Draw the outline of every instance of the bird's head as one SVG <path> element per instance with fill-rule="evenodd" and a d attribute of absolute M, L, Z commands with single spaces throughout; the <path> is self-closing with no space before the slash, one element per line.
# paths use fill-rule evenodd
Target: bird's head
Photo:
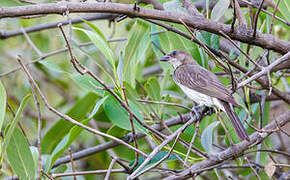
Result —
<path fill-rule="evenodd" d="M 185 64 L 189 64 L 196 65 L 197 63 L 192 57 L 190 54 L 183 50 L 173 50 L 173 51 L 160 58 L 160 61 L 164 61 L 168 62 L 173 65 L 174 69 L 175 68 L 181 65 Z"/>

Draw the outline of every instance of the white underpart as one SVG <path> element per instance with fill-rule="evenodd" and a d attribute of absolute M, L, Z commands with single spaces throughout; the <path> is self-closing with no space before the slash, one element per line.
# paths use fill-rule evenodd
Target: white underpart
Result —
<path fill-rule="evenodd" d="M 189 88 L 178 83 L 177 83 L 179 86 L 189 98 L 195 102 L 200 105 L 203 105 L 211 107 L 216 107 L 223 111 L 225 111 L 224 107 L 223 106 L 219 101 L 217 98 L 211 97 L 204 94 L 198 92 L 194 90 L 190 89 Z"/>

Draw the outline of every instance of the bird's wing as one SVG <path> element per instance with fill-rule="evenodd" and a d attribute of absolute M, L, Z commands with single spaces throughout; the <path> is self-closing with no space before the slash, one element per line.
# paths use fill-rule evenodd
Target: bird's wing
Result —
<path fill-rule="evenodd" d="M 174 72 L 174 80 L 178 83 L 189 88 L 201 93 L 230 103 L 234 105 L 235 106 L 239 106 L 237 102 L 234 99 L 231 94 L 231 91 L 221 83 L 214 73 L 211 72 L 200 66 L 196 65 L 180 65 Z"/>

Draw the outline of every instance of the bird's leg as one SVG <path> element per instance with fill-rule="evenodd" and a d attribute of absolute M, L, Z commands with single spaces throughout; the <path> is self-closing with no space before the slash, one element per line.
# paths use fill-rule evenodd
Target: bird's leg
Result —
<path fill-rule="evenodd" d="M 204 112 L 208 115 L 213 115 L 211 114 L 215 113 L 215 109 L 212 107 L 206 106 L 206 108 L 202 111 Z"/>
<path fill-rule="evenodd" d="M 200 119 L 201 117 L 201 111 L 200 113 L 199 108 L 203 106 L 204 105 L 197 105 L 199 106 L 195 106 L 192 108 L 192 112 L 194 112 L 194 113 L 196 117 L 196 119 Z M 193 115 L 194 114 L 192 114 L 192 115 Z"/>
<path fill-rule="evenodd" d="M 229 140 L 231 146 L 235 145 L 234 144 L 232 140 L 226 127 L 224 123 L 223 124 L 223 120 L 220 118 L 220 110 L 219 109 L 215 107 L 215 108 L 217 115 L 218 120 L 222 123 L 221 124 L 223 127 L 225 131 L 225 133 Z"/>

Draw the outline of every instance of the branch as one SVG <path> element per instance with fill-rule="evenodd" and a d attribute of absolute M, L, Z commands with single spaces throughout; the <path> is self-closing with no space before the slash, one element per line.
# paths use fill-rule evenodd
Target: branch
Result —
<path fill-rule="evenodd" d="M 276 66 L 286 61 L 289 61 L 290 59 L 290 50 L 289 52 L 280 58 L 276 60 L 268 66 L 263 68 L 262 70 L 254 75 L 248 79 L 247 79 L 244 81 L 238 84 L 237 89 L 240 88 L 253 81 L 268 73 Z"/>
<path fill-rule="evenodd" d="M 25 28 L 23 30 L 27 33 L 35 32 L 48 29 L 55 28 L 57 27 L 57 24 L 61 23 L 62 25 L 66 25 L 70 23 L 66 20 L 64 21 L 60 21 L 43 24 Z M 118 16 L 117 15 L 109 14 L 106 13 L 102 14 L 97 14 L 84 17 L 80 18 L 72 19 L 71 22 L 73 24 L 81 23 L 83 22 L 82 18 L 83 19 L 87 21 L 99 20 L 108 19 L 113 19 Z M 0 31 L 0 39 L 4 39 L 12 37 L 19 35 L 22 35 L 23 33 L 21 29 L 17 29 L 19 30 Z"/>
<path fill-rule="evenodd" d="M 231 34 L 231 26 L 213 21 L 200 16 L 192 16 L 186 13 L 180 12 L 173 12 L 163 11 L 140 7 L 140 10 L 136 11 L 132 8 L 135 6 L 130 4 L 108 3 L 81 3 L 67 2 L 61 1 L 63 2 L 32 5 L 12 7 L 0 7 L 0 18 L 25 16 L 26 15 L 51 14 L 64 14 L 67 10 L 71 13 L 91 13 L 95 12 L 112 13 L 122 14 L 126 15 L 130 17 L 136 17 L 160 20 L 171 22 L 178 23 L 180 24 L 179 17 L 189 26 L 196 29 L 203 30 L 217 34 L 221 31 L 228 35 L 232 39 L 236 40 L 253 45 L 259 46 L 265 49 L 269 49 L 283 54 L 290 51 L 290 42 L 282 41 L 275 37 L 270 34 L 257 33 L 255 38 L 252 37 L 253 33 L 253 30 L 245 27 L 239 27 L 235 28 L 235 32 Z"/>
<path fill-rule="evenodd" d="M 94 154 L 100 152 L 119 146 L 121 144 L 115 141 L 111 141 L 83 150 L 72 154 L 72 156 L 73 160 L 77 160 Z M 181 116 L 182 117 L 178 116 L 174 117 L 164 122 L 169 127 L 184 123 L 190 120 L 192 116 L 191 113 L 188 113 Z M 53 166 L 53 168 L 54 168 L 64 163 L 68 163 L 70 162 L 70 158 L 69 156 L 65 156 L 65 157 L 58 159 Z M 130 133 L 121 138 L 121 140 L 122 140 L 128 143 L 129 143 L 133 142 L 132 133 Z M 150 126 L 158 131 L 161 131 L 165 128 L 160 124 L 153 124 L 155 125 Z M 136 133 L 136 137 L 137 139 L 141 138 L 145 136 L 145 134 L 140 133 Z"/>
<path fill-rule="evenodd" d="M 182 179 L 186 179 L 194 175 L 194 174 L 198 174 L 202 172 L 205 167 L 208 171 L 212 168 L 209 168 L 221 163 L 222 162 L 226 160 L 230 160 L 241 156 L 243 152 L 244 151 L 260 143 L 267 137 L 271 134 L 272 134 L 271 130 L 278 128 L 275 121 L 273 121 L 264 128 L 263 129 L 270 132 L 267 132 L 261 133 L 257 132 L 253 133 L 250 137 L 250 141 L 243 141 L 239 143 L 234 146 L 232 146 L 225 150 L 216 154 L 211 156 L 210 158 L 200 162 L 196 163 L 188 169 L 176 175 L 171 176 L 165 179 L 170 180 L 175 179 L 173 180 Z M 290 110 L 288 110 L 277 118 L 277 122 L 282 126 L 290 122 Z"/>

